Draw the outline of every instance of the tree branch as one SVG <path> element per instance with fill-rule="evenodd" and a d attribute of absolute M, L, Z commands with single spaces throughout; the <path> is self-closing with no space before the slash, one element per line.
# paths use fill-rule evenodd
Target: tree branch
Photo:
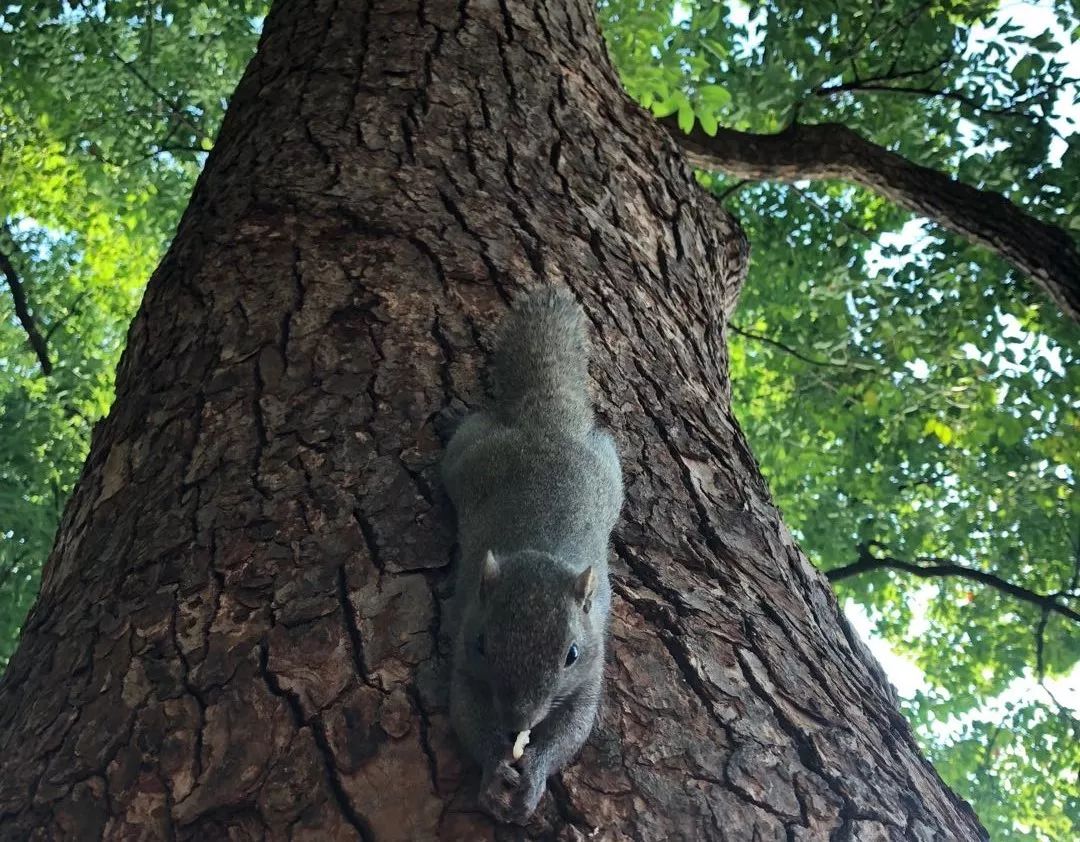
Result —
<path fill-rule="evenodd" d="M 28 306 L 26 295 L 20 278 L 7 254 L 0 250 L 0 270 L 4 274 L 12 296 L 17 317 L 26 334 L 30 345 L 36 355 L 42 370 L 45 375 L 51 374 L 53 366 L 49 358 L 46 340 L 41 334 L 34 318 Z"/>
<path fill-rule="evenodd" d="M 732 195 L 743 189 L 747 185 L 755 183 L 752 179 L 740 179 L 726 189 L 715 198 L 722 204 Z"/>
<path fill-rule="evenodd" d="M 857 362 L 840 362 L 812 357 L 772 337 L 747 330 L 730 321 L 727 326 L 734 332 L 749 339 L 771 345 L 806 363 L 818 366 L 841 368 L 849 368 L 861 371 L 877 371 L 878 367 Z"/>
<path fill-rule="evenodd" d="M 944 227 L 986 247 L 1024 273 L 1043 289 L 1069 319 L 1080 323 L 1080 250 L 1069 234 L 1059 227 L 1036 219 L 998 193 L 972 187 L 931 168 L 924 167 L 867 140 L 841 124 L 794 124 L 779 134 L 765 135 L 741 132 L 721 127 L 712 138 L 697 125 L 690 134 L 682 133 L 674 116 L 660 120 L 694 165 L 704 169 L 719 170 L 738 178 L 780 181 L 835 179 L 862 185 L 892 200 L 899 206 L 930 219 Z"/>
<path fill-rule="evenodd" d="M 50 325 L 45 335 L 45 341 L 48 342 L 56 332 L 60 328 L 71 318 L 79 313 L 78 305 L 89 293 L 88 289 L 83 292 L 79 293 L 68 307 L 67 310 L 63 316 Z"/>
<path fill-rule="evenodd" d="M 955 577 L 971 580 L 995 589 L 1010 596 L 1038 607 L 1044 611 L 1057 613 L 1076 622 L 1080 622 L 1080 613 L 1058 601 L 1058 595 L 1041 594 L 1016 585 L 993 574 L 938 559 L 920 559 L 921 563 L 910 562 L 889 556 L 874 556 L 869 553 L 869 545 L 863 545 L 860 549 L 860 556 L 857 561 L 825 572 L 826 577 L 833 582 L 871 571 L 889 569 L 905 572 L 922 578 Z"/>

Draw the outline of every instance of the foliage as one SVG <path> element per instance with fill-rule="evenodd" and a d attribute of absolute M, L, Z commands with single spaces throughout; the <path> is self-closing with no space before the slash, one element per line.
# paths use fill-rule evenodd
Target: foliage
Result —
<path fill-rule="evenodd" d="M 739 414 L 788 522 L 821 568 L 838 568 L 868 553 L 907 559 L 942 558 L 990 572 L 1040 594 L 1076 587 L 1080 522 L 1075 485 L 1080 439 L 1078 335 L 1026 281 L 979 249 L 910 218 L 879 197 L 838 183 L 755 184 L 702 173 L 699 179 L 741 219 L 753 245 L 750 279 L 730 334 L 733 381 Z M 4 7 L 0 17 L 0 245 L 18 270 L 55 369 L 45 377 L 0 282 L 0 664 L 13 648 L 64 500 L 78 475 L 93 423 L 107 408 L 116 356 L 142 286 L 171 234 L 258 32 L 263 2 L 104 2 L 93 4 L 38 3 Z M 1078 22 L 1072 3 L 1058 0 L 1047 14 L 1055 30 L 1010 29 L 1007 8 L 991 2 L 880 0 L 872 4 L 603 0 L 598 4 L 609 48 L 630 94 L 658 115 L 677 114 L 682 125 L 774 133 L 792 121 L 841 121 L 878 143 L 979 186 L 1002 191 L 1032 213 L 1074 229 L 1080 226 L 1075 188 L 1080 172 L 1080 141 L 1062 117 L 1077 93 L 1057 55 Z M 1076 720 L 1040 693 L 1016 699 L 1016 680 L 1065 675 L 1080 657 L 1077 625 L 965 579 L 920 580 L 881 569 L 837 582 L 839 596 L 865 605 L 881 635 L 923 668 L 926 685 L 907 700 L 908 713 L 945 779 L 973 803 L 994 837 L 1043 840 L 1075 837 L 1080 826 Z"/>
<path fill-rule="evenodd" d="M 1068 591 L 1079 610 L 1080 504 L 1074 488 L 1080 454 L 1080 334 L 1030 284 L 988 253 L 905 214 L 874 194 L 839 183 L 757 184 L 704 173 L 700 179 L 742 221 L 753 247 L 750 276 L 731 329 L 732 375 L 737 411 L 788 523 L 821 568 L 839 568 L 869 554 L 909 560 L 941 559 L 989 572 L 1037 593 Z M 844 123 L 869 139 L 981 187 L 1001 191 L 1034 214 L 1076 230 L 1080 138 L 1059 115 L 1074 106 L 1078 91 L 1058 57 L 1061 34 L 1012 23 L 988 2 L 885 2 L 838 7 L 834 2 L 678 3 L 605 1 L 600 6 L 609 48 L 630 94 L 660 117 L 676 112 L 685 131 L 696 121 L 711 135 L 717 125 L 753 132 L 777 132 L 793 121 Z M 944 778 L 971 801 L 995 838 L 1060 840 L 1080 833 L 1076 716 L 1040 693 L 1009 711 L 992 702 L 1041 676 L 1063 676 L 1080 660 L 1078 624 L 966 579 L 926 580 L 880 569 L 837 582 L 838 596 L 864 604 L 879 633 L 923 670 L 926 686 L 907 700 L 906 709 Z M 1040 16 L 1072 33 L 1079 24 L 1070 3 Z"/>
<path fill-rule="evenodd" d="M 0 249 L 16 270 L 53 368 L 47 377 L 31 350 L 0 275 L 0 552 L 0 668 L 13 650 L 18 630 L 37 591 L 38 576 L 64 504 L 86 456 L 92 424 L 105 413 L 112 398 L 112 377 L 126 329 L 147 280 L 177 223 L 204 156 L 218 128 L 227 99 L 254 48 L 261 3 L 202 4 L 177 2 L 150 4 L 131 0 L 83 6 L 56 2 L 0 6 Z"/>

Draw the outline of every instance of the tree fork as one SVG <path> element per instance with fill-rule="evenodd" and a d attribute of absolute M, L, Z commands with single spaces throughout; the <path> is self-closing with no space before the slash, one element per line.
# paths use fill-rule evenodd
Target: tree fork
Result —
<path fill-rule="evenodd" d="M 276 2 L 170 251 L 150 281 L 118 372 L 116 403 L 96 433 L 82 478 L 66 510 L 34 610 L 0 689 L 0 839 L 477 839 L 501 835 L 474 806 L 475 777 L 463 766 L 447 722 L 438 626 L 454 536 L 436 476 L 441 445 L 433 422 L 450 401 L 477 404 L 490 331 L 515 293 L 537 283 L 565 283 L 577 294 L 593 324 L 598 412 L 615 432 L 626 468 L 627 504 L 614 544 L 616 597 L 603 721 L 579 760 L 553 781 L 527 836 L 567 839 L 980 839 L 985 832 L 920 755 L 880 669 L 847 627 L 825 580 L 793 545 L 730 411 L 724 328 L 745 270 L 746 245 L 737 225 L 697 184 L 665 132 L 624 98 L 607 58 L 588 2 L 367 2 L 358 0 Z"/>
<path fill-rule="evenodd" d="M 907 210 L 919 215 L 988 249 L 1030 278 L 1072 322 L 1080 322 L 1080 248 L 1065 228 L 1037 219 L 999 193 L 970 186 L 936 170 L 918 164 L 867 140 L 842 124 L 793 124 L 778 134 L 753 134 L 720 127 L 712 137 L 697 124 L 689 134 L 683 133 L 674 115 L 661 121 L 694 165 L 744 179 L 791 181 L 807 179 L 836 179 L 863 186 L 880 194 Z"/>

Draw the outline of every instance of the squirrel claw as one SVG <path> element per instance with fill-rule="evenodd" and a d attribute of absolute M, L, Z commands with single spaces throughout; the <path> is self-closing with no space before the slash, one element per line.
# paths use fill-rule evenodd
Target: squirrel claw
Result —
<path fill-rule="evenodd" d="M 546 782 L 542 779 L 538 781 L 532 778 L 523 776 L 522 783 L 514 793 L 512 807 L 514 817 L 512 821 L 519 824 L 524 824 L 536 809 L 544 793 Z"/>
<path fill-rule="evenodd" d="M 535 810 L 543 794 L 545 781 L 530 774 L 526 768 L 519 768 L 506 760 L 501 760 L 493 770 L 484 774 L 479 796 L 480 806 L 500 822 L 524 825 Z"/>

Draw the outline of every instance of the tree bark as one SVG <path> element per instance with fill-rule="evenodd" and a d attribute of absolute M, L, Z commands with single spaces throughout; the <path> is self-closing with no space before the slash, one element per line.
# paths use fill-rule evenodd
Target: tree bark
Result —
<path fill-rule="evenodd" d="M 720 127 L 714 137 L 706 134 L 698 124 L 689 135 L 682 132 L 675 116 L 661 121 L 695 165 L 745 179 L 790 181 L 821 179 L 835 179 L 858 184 L 887 197 L 901 207 L 922 216 L 982 246 L 1013 265 L 1046 293 L 1068 319 L 1080 323 L 1080 248 L 1063 228 L 1034 218 L 999 193 L 972 187 L 935 170 L 918 164 L 869 141 L 842 124 L 794 124 L 781 133 L 771 135 L 747 133 Z"/>
<path fill-rule="evenodd" d="M 593 372 L 600 415 L 619 440 L 628 499 L 614 542 L 614 616 L 602 722 L 579 760 L 554 780 L 526 836 L 565 839 L 981 839 L 976 818 L 922 759 L 882 672 L 844 622 L 827 583 L 791 541 L 730 411 L 724 327 L 745 272 L 746 244 L 735 222 L 699 188 L 667 135 L 620 92 L 588 2 L 296 0 L 276 3 L 170 251 L 150 282 L 118 372 L 117 397 L 66 512 L 21 644 L 0 687 L 0 839 L 510 839 L 475 809 L 475 774 L 461 760 L 447 722 L 439 621 L 453 550 L 452 520 L 436 479 L 441 446 L 433 421 L 451 400 L 477 404 L 492 329 L 514 293 L 532 284 L 565 283 L 578 295 L 595 329 Z"/>

